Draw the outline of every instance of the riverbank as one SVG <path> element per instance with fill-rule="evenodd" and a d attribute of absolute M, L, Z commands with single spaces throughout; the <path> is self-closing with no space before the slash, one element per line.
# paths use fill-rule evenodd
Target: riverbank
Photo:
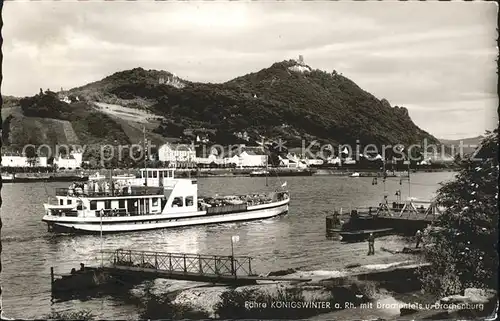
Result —
<path fill-rule="evenodd" d="M 284 270 L 271 272 L 266 275 L 276 275 L 297 278 L 312 279 L 306 282 L 261 282 L 257 285 L 242 286 L 234 288 L 193 282 L 182 282 L 163 279 L 157 279 L 147 284 L 135 288 L 130 292 L 136 299 L 150 297 L 145 292 L 150 291 L 155 296 L 161 298 L 169 297 L 172 303 L 206 315 L 211 318 L 229 316 L 223 314 L 229 311 L 246 318 L 290 318 L 295 319 L 294 315 L 299 315 L 303 318 L 308 318 L 316 315 L 337 312 L 349 307 L 349 311 L 363 303 L 372 302 L 387 293 L 396 289 L 400 292 L 413 291 L 419 287 L 418 281 L 412 274 L 420 266 L 425 266 L 416 255 L 400 253 L 403 247 L 411 245 L 404 239 L 390 236 L 383 238 L 377 239 L 376 251 L 374 256 L 367 256 L 367 244 L 363 243 L 350 245 L 351 251 L 350 257 L 343 261 L 344 267 L 340 269 L 303 271 L 291 268 Z M 258 303 L 270 305 L 273 300 L 291 301 L 314 302 L 325 305 L 321 308 L 303 312 L 279 310 L 275 311 L 269 310 L 269 306 L 263 309 Z M 404 287 L 398 288 L 402 283 Z"/>

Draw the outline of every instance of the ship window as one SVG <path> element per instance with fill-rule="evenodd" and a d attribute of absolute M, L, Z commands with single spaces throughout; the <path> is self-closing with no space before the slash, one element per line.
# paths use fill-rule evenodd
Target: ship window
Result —
<path fill-rule="evenodd" d="M 153 178 L 157 178 L 157 171 L 154 171 L 153 174 Z"/>
<path fill-rule="evenodd" d="M 91 201 L 90 204 L 90 209 L 93 210 L 97 210 L 97 201 Z"/>
<path fill-rule="evenodd" d="M 144 178 L 144 171 L 141 171 L 141 175 L 140 173 L 141 176 L 139 177 Z"/>
<path fill-rule="evenodd" d="M 148 178 L 152 178 L 152 171 L 149 171 L 147 172 Z"/>
<path fill-rule="evenodd" d="M 63 199 L 60 199 L 59 202 L 60 205 L 65 205 L 63 203 Z"/>
<path fill-rule="evenodd" d="M 109 200 L 107 200 L 103 203 L 105 203 L 105 209 L 110 209 L 111 207 L 111 201 Z"/>
<path fill-rule="evenodd" d="M 187 198 L 186 196 L 185 202 L 186 206 L 193 206 L 194 200 L 193 196 L 188 196 Z"/>
<path fill-rule="evenodd" d="M 72 200 L 70 199 L 68 199 L 67 202 L 68 205 L 72 204 Z"/>
<path fill-rule="evenodd" d="M 125 201 L 124 199 L 120 199 L 119 202 L 119 208 L 121 209 L 125 208 Z"/>
<path fill-rule="evenodd" d="M 158 198 L 153 198 L 152 202 L 152 206 L 157 206 L 158 204 Z"/>
<path fill-rule="evenodd" d="M 183 197 L 175 197 L 172 203 L 172 207 L 182 207 L 183 205 Z"/>

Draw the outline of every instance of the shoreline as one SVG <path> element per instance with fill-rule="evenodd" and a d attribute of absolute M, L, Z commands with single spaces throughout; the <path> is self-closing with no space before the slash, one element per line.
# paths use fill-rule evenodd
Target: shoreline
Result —
<path fill-rule="evenodd" d="M 418 279 L 412 277 L 414 270 L 428 265 L 420 262 L 419 255 L 409 254 L 393 254 L 381 248 L 401 249 L 409 244 L 404 238 L 387 237 L 379 239 L 375 256 L 366 256 L 366 244 L 358 244 L 352 248 L 353 256 L 341 267 L 335 264 L 329 270 L 296 270 L 291 267 L 287 269 L 270 272 L 265 275 L 310 279 L 304 282 L 265 282 L 253 285 L 234 287 L 191 282 L 181 282 L 165 279 L 156 279 L 150 291 L 158 298 L 170 298 L 172 303 L 188 307 L 197 313 L 205 313 L 211 318 L 215 318 L 216 310 L 226 296 L 235 297 L 236 302 L 250 302 L 262 300 L 282 300 L 283 292 L 297 293 L 303 298 L 304 302 L 329 302 L 334 305 L 328 310 L 302 312 L 312 314 L 304 319 L 329 320 L 328 315 L 338 319 L 337 314 L 356 310 L 360 302 L 375 302 L 376 299 L 388 296 L 393 297 L 418 293 L 420 283 Z M 131 295 L 138 299 L 142 300 L 146 297 L 144 285 L 131 291 Z M 361 319 L 368 319 L 369 315 L 363 310 Z M 356 306 L 348 309 L 343 309 L 348 302 L 350 307 L 354 301 Z M 245 309 L 240 306 L 240 312 L 244 313 Z M 290 296 L 285 296 L 286 301 L 291 300 Z M 258 312 L 247 310 L 249 314 Z M 400 280 L 406 280 L 402 285 Z M 342 307 L 338 309 L 337 302 Z M 291 312 L 281 311 L 286 314 Z"/>
<path fill-rule="evenodd" d="M 7 178 L 8 173 L 2 173 L 4 183 L 51 182 L 65 182 L 69 180 L 81 180 L 93 174 L 98 173 L 109 176 L 110 169 L 101 169 L 99 170 L 85 170 L 58 172 L 41 173 L 35 172 L 25 172 L 15 173 L 15 178 L 11 179 Z M 270 169 L 270 173 L 267 175 L 268 178 L 280 177 L 316 177 L 321 176 L 350 177 L 354 172 L 360 175 L 352 178 L 382 178 L 382 174 L 377 171 L 362 170 L 326 169 L 306 169 L 302 171 L 278 168 Z M 251 177 L 250 172 L 258 170 L 262 170 L 262 168 L 251 168 L 247 169 L 200 169 L 196 170 L 186 169 L 176 169 L 175 173 L 178 178 L 184 178 L 237 177 Z M 137 173 L 141 169 L 116 169 L 112 171 L 114 175 L 133 174 Z M 433 171 L 424 170 L 412 172 L 412 174 L 429 173 L 456 172 L 452 169 L 443 169 L 441 170 L 431 170 Z M 386 177 L 405 177 L 408 172 L 396 172 Z M 254 178 L 265 178 L 267 176 L 256 176 Z"/>

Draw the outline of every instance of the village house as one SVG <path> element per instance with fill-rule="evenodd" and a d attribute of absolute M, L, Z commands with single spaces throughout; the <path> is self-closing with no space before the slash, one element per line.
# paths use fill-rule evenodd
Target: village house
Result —
<path fill-rule="evenodd" d="M 226 160 L 222 158 L 217 157 L 217 155 L 213 154 L 211 154 L 207 157 L 196 157 L 195 159 L 195 163 L 200 167 L 207 167 L 214 164 L 217 166 L 225 166 L 226 164 Z"/>
<path fill-rule="evenodd" d="M 302 159 L 295 154 L 293 153 L 289 153 L 284 157 L 278 156 L 280 162 L 279 166 L 285 167 L 288 168 L 307 168 L 308 166 L 305 160 Z"/>
<path fill-rule="evenodd" d="M 239 162 L 238 166 L 243 167 L 264 167 L 267 165 L 267 161 L 268 157 L 267 156 L 264 152 L 260 152 L 256 150 L 245 150 L 238 155 L 239 161 Z"/>
<path fill-rule="evenodd" d="M 342 164 L 342 163 L 341 159 L 337 156 L 336 157 L 332 157 L 327 160 L 327 164 L 335 166 L 341 166 Z"/>
<path fill-rule="evenodd" d="M 62 169 L 69 169 L 69 170 L 82 168 L 81 167 L 83 162 L 83 153 L 80 151 L 74 151 L 67 155 L 62 155 L 62 154 L 54 158 L 54 164 L 57 168 Z"/>
<path fill-rule="evenodd" d="M 29 158 L 25 156 L 17 155 L 2 155 L 2 159 L 1 163 L 2 167 L 47 167 L 47 157 L 43 156 L 33 158 Z"/>
<path fill-rule="evenodd" d="M 196 151 L 188 145 L 182 144 L 178 144 L 176 145 L 167 143 L 159 147 L 158 152 L 158 160 L 162 162 L 192 162 L 196 160 Z"/>
<path fill-rule="evenodd" d="M 245 130 L 244 132 L 237 132 L 233 133 L 234 135 L 240 139 L 247 141 L 249 141 L 249 139 L 250 139 L 248 134 Z"/>

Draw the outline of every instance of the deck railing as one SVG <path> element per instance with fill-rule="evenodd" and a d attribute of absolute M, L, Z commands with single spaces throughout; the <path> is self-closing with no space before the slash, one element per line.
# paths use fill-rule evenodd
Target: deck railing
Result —
<path fill-rule="evenodd" d="M 63 196 L 96 197 L 101 197 L 124 196 L 134 196 L 157 195 L 163 195 L 164 189 L 160 187 L 146 187 L 148 188 L 133 189 L 129 192 L 127 188 L 125 188 L 113 191 L 102 191 L 98 192 L 92 191 L 84 191 L 76 189 L 64 188 L 56 188 L 56 196 Z"/>
<path fill-rule="evenodd" d="M 225 276 L 248 276 L 252 275 L 251 262 L 252 258 L 244 256 L 225 256 L 196 254 L 143 251 L 125 250 L 117 250 L 113 251 L 103 251 L 107 256 L 108 254 L 113 266 L 124 267 L 122 266 L 147 268 L 167 272 L 187 273 L 203 275 L 207 274 Z"/>

